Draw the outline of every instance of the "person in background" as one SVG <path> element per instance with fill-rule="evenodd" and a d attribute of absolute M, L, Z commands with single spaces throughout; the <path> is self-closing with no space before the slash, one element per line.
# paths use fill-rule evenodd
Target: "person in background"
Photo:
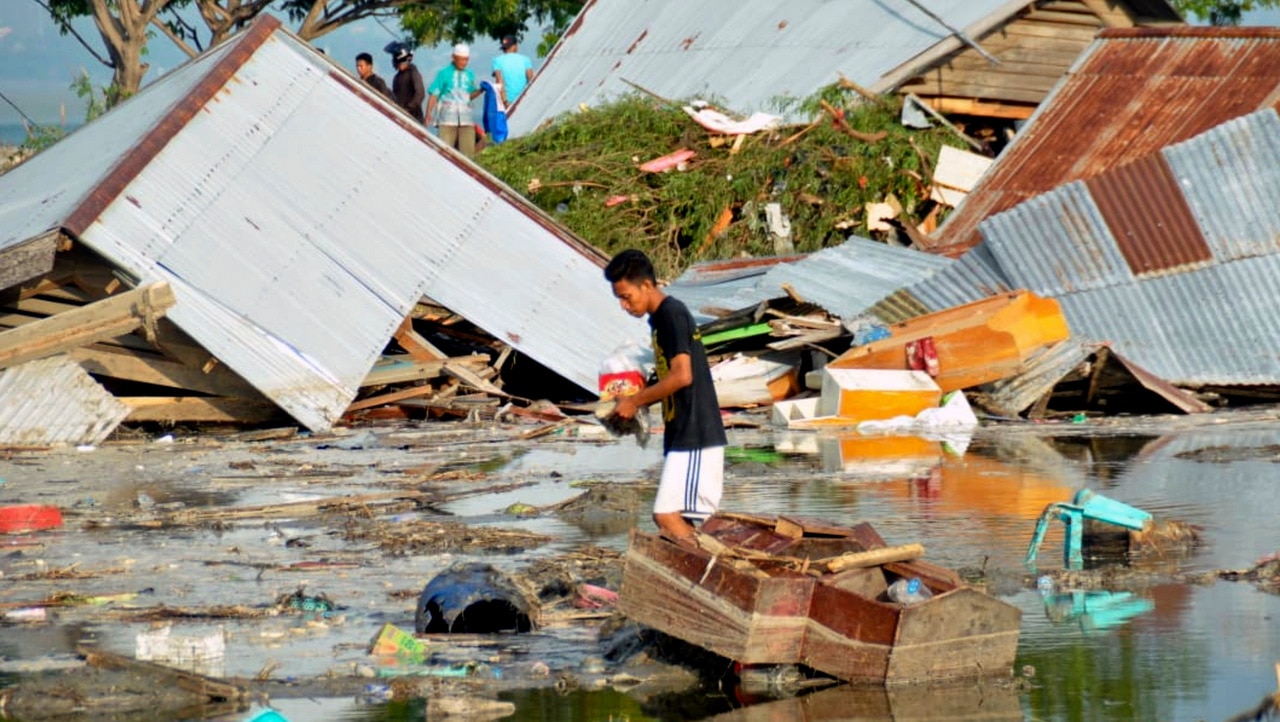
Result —
<path fill-rule="evenodd" d="M 364 82 L 372 88 L 388 98 L 394 100 L 391 90 L 382 78 L 374 72 L 373 59 L 372 55 L 367 52 L 361 52 L 356 57 L 356 68 L 359 75 Z"/>
<path fill-rule="evenodd" d="M 722 493 L 725 447 L 727 442 L 715 389 L 701 338 L 690 311 L 681 301 L 665 294 L 658 285 L 652 262 L 642 251 L 631 249 L 616 254 L 603 271 L 624 311 L 637 318 L 647 315 L 651 331 L 658 381 L 632 395 L 618 396 L 613 414 L 622 419 L 633 419 L 639 408 L 662 401 L 664 428 L 664 465 L 653 509 L 653 519 L 665 537 L 683 546 L 697 548 L 694 523 L 700 523 L 717 510 Z"/>
<path fill-rule="evenodd" d="M 393 96 L 397 104 L 404 109 L 419 122 L 423 122 L 423 102 L 425 95 L 422 76 L 412 61 L 414 56 L 410 50 L 404 47 L 400 47 L 393 53 L 393 63 L 397 69 L 392 86 Z"/>
<path fill-rule="evenodd" d="M 501 40 L 501 46 L 504 52 L 492 60 L 492 70 L 498 82 L 505 90 L 504 99 L 508 107 L 517 99 L 534 75 L 532 59 L 518 52 L 519 48 L 516 38 L 512 36 L 504 36 Z"/>
<path fill-rule="evenodd" d="M 504 94 L 502 84 L 496 80 L 496 73 L 494 80 L 483 80 L 480 84 L 484 96 L 482 110 L 482 123 L 484 131 L 490 141 L 495 144 L 500 144 L 506 140 L 508 133 L 506 114 L 506 105 L 503 99 Z"/>
<path fill-rule="evenodd" d="M 470 102 L 482 92 L 477 84 L 473 73 L 468 67 L 470 52 L 468 45 L 459 44 L 454 46 L 450 63 L 439 70 L 428 88 L 426 122 L 429 126 L 434 119 L 438 127 L 440 139 L 468 157 L 474 156 L 476 139 L 474 120 Z"/>

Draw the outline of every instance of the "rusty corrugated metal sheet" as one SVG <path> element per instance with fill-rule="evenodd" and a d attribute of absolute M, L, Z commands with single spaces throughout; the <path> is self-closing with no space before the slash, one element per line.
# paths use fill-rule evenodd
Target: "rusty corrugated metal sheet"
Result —
<path fill-rule="evenodd" d="M 932 239 L 934 247 L 972 247 L 981 240 L 977 226 L 986 218 L 1038 194 L 1075 180 L 1081 180 L 1194 136 L 1225 121 L 1274 104 L 1280 96 L 1280 28 L 1147 28 L 1104 31 L 1033 115 L 1029 123 Z"/>
<path fill-rule="evenodd" d="M 1280 237 L 1280 114 L 1268 109 L 1239 118 L 1143 159 L 1134 167 L 1115 168 L 1085 183 L 1069 183 L 989 219 L 980 226 L 986 241 L 969 255 L 988 250 L 995 267 L 1015 285 L 1059 300 L 1073 333 L 1082 339 L 1103 342 L 1159 378 L 1185 385 L 1280 385 L 1280 321 Z M 1127 204 L 1107 219 L 1100 210 L 1099 193 Z M 1141 248 L 1121 231 L 1134 227 L 1136 218 L 1148 225 Z M 1179 230 L 1182 240 L 1160 247 L 1160 226 Z M 1159 189 L 1152 189 L 1151 176 L 1171 172 Z M 1225 233 L 1226 229 L 1240 229 L 1239 240 Z"/>
<path fill-rule="evenodd" d="M 131 413 L 129 407 L 115 398 L 76 363 L 63 354 L 22 364 L 0 371 L 0 446 L 33 446 L 99 444 Z"/>
<path fill-rule="evenodd" d="M 1206 261 L 1211 258 L 1210 251 L 1163 156 L 1155 153 L 1084 181 L 1111 231 L 1132 272 L 1141 275 Z"/>

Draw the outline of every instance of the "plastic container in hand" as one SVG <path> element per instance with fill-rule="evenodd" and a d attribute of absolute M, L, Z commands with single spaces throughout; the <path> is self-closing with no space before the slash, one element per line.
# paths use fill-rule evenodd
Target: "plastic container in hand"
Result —
<path fill-rule="evenodd" d="M 906 579 L 902 578 L 890 585 L 887 591 L 887 596 L 894 602 L 907 606 L 911 606 L 926 601 L 932 597 L 931 591 L 917 578 Z"/>

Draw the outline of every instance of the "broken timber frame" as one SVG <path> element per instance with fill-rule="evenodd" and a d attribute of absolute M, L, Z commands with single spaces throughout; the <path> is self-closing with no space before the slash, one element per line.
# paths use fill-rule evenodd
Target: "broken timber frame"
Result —
<path fill-rule="evenodd" d="M 128 333 L 141 326 L 146 330 L 149 338 L 155 338 L 156 321 L 177 301 L 168 282 L 159 282 L 145 287 L 139 288 L 15 328 L 0 332 L 0 369 L 75 349 Z"/>

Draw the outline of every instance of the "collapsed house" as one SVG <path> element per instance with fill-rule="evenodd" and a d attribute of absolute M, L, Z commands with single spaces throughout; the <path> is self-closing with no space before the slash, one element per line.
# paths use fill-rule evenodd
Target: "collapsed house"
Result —
<path fill-rule="evenodd" d="M 1102 344 L 1160 379 L 1182 386 L 1234 394 L 1251 387 L 1280 385 L 1280 368 L 1272 350 L 1280 333 L 1269 309 L 1280 295 L 1274 207 L 1280 191 L 1275 159 L 1280 153 L 1280 127 L 1275 100 L 1280 83 L 1280 30 L 1256 28 L 1200 28 L 1152 32 L 1106 32 L 935 237 L 942 252 L 969 251 L 927 283 L 907 289 L 906 295 L 935 311 L 1015 288 L 1025 288 L 1060 301 L 1074 335 L 1084 343 Z"/>
<path fill-rule="evenodd" d="M 541 70 L 509 113 L 511 134 L 527 134 L 551 118 L 640 89 L 674 100 L 703 96 L 742 111 L 767 109 L 778 98 L 804 99 L 843 77 L 874 93 L 913 93 L 939 111 L 1000 119 L 1025 119 L 1031 113 L 1101 29 L 1181 25 L 1181 17 L 1163 0 L 1032 2 L 977 0 L 921 3 L 910 0 L 839 2 L 688 3 L 677 0 L 626 1 L 589 0 L 548 56 Z"/>
<path fill-rule="evenodd" d="M 96 377 L 122 381 L 130 419 L 196 420 L 257 418 L 250 410 L 283 411 L 311 430 L 325 430 L 338 420 L 374 370 L 384 382 L 434 378 L 449 370 L 482 388 L 488 382 L 478 372 L 490 359 L 450 360 L 412 330 L 410 314 L 424 296 L 466 318 L 506 345 L 589 392 L 595 391 L 598 365 L 614 348 L 645 336 L 644 324 L 620 312 L 600 274 L 604 257 L 501 183 L 441 144 L 423 127 L 267 15 L 244 32 L 163 77 L 118 107 L 0 178 L 0 281 L 5 309 L 0 328 L 0 370 L 65 353 Z M 389 368 L 380 358 L 393 337 L 410 353 Z M 55 384 L 72 376 L 59 372 L 38 383 Z M 29 389 L 33 382 L 0 388 Z"/>
<path fill-rule="evenodd" d="M 938 230 L 920 243 L 923 248 L 955 257 L 980 244 L 980 222 L 1037 195 L 1078 180 L 1092 187 L 1103 181 L 1089 180 L 1106 170 L 1142 158 L 1247 113 L 1274 106 L 1280 86 L 1280 28 L 1188 28 L 1105 30 L 1085 51 L 1032 118 L 971 191 L 964 204 L 950 215 Z M 1126 200 L 1099 186 L 1097 195 L 1108 200 L 1107 213 L 1122 213 Z"/>

